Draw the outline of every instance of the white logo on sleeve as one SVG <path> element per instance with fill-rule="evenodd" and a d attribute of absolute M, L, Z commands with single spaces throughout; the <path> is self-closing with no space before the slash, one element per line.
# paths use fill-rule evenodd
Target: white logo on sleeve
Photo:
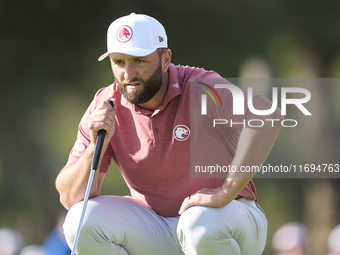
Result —
<path fill-rule="evenodd" d="M 188 139 L 190 135 L 190 130 L 187 126 L 183 125 L 177 125 L 174 129 L 173 131 L 173 135 L 176 140 L 180 141 L 184 141 Z"/>
<path fill-rule="evenodd" d="M 75 143 L 74 147 L 74 151 L 75 149 L 77 152 L 81 152 L 85 150 L 85 145 L 83 143 L 83 137 L 80 137 L 80 140 L 79 137 Z"/>

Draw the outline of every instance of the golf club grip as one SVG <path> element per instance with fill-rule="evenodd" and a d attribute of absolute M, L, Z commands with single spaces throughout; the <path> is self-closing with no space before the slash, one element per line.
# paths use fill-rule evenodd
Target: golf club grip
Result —
<path fill-rule="evenodd" d="M 106 132 L 104 129 L 102 129 L 98 131 L 97 139 L 96 144 L 95 150 L 92 162 L 91 169 L 97 170 L 98 165 L 100 156 Z M 113 102 L 114 101 L 110 100 L 105 101 L 108 102 L 113 108 Z"/>

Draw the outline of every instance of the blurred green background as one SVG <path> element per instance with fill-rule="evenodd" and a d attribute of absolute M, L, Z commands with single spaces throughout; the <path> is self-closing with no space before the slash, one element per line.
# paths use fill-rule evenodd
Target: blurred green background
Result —
<path fill-rule="evenodd" d="M 340 1 L 280 0 L 236 1 L 214 0 L 173 0 L 169 1 L 149 0 L 100 1 L 48 0 L 0 0 L 0 49 L 1 115 L 0 136 L 0 227 L 12 227 L 21 232 L 28 243 L 40 244 L 55 225 L 58 213 L 63 210 L 54 183 L 56 176 L 66 162 L 69 152 L 75 141 L 78 123 L 97 89 L 113 83 L 109 61 L 97 62 L 97 58 L 106 51 L 106 31 L 110 23 L 117 18 L 132 12 L 148 14 L 159 20 L 166 28 L 174 64 L 190 65 L 215 70 L 225 77 L 253 77 L 308 78 L 325 77 L 336 78 L 340 76 L 340 20 L 339 15 Z M 327 250 L 327 238 L 333 227 L 340 223 L 339 206 L 340 179 L 255 179 L 260 203 L 266 212 L 269 221 L 268 242 L 264 255 L 274 254 L 270 243 L 275 230 L 285 222 L 296 221 L 304 223 L 309 231 L 307 247 L 310 254 L 324 254 Z M 309 163 L 316 158 L 326 161 L 321 163 L 339 163 L 340 85 L 331 87 L 320 85 L 310 88 L 315 101 L 313 118 L 320 118 L 316 125 L 301 124 L 302 132 L 286 129 L 282 130 L 268 161 L 276 164 Z M 127 195 L 128 190 L 116 168 L 112 166 L 104 182 L 102 194 Z"/>

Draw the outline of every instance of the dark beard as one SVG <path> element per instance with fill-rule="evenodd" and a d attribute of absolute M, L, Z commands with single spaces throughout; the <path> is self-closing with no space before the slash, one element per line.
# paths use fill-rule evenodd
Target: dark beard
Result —
<path fill-rule="evenodd" d="M 162 65 L 160 64 L 156 71 L 145 81 L 142 79 L 136 78 L 130 81 L 131 83 L 138 82 L 142 85 L 138 86 L 144 88 L 140 91 L 135 90 L 128 92 L 127 91 L 126 86 L 125 86 L 116 80 L 119 86 L 119 88 L 122 93 L 128 102 L 132 103 L 133 104 L 142 104 L 147 102 L 150 100 L 157 94 L 161 87 L 162 83 L 162 71 L 161 67 Z"/>

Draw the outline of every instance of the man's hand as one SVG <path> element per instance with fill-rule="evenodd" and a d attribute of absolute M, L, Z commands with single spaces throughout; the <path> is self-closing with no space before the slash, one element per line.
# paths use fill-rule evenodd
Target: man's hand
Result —
<path fill-rule="evenodd" d="M 213 189 L 205 188 L 201 190 L 200 190 L 186 198 L 184 200 L 179 211 L 179 214 L 181 214 L 187 209 L 193 206 L 198 205 L 212 207 L 221 207 L 225 206 L 231 202 L 233 198 L 228 198 L 228 197 L 224 192 L 222 188 L 221 187 Z"/>
<path fill-rule="evenodd" d="M 88 125 L 90 138 L 92 145 L 96 144 L 97 135 L 99 130 L 103 129 L 106 131 L 106 135 L 103 147 L 103 151 L 105 151 L 112 136 L 113 136 L 115 129 L 115 122 L 116 102 L 114 98 L 113 100 L 113 107 L 107 102 L 102 102 L 90 115 L 88 121 Z"/>

